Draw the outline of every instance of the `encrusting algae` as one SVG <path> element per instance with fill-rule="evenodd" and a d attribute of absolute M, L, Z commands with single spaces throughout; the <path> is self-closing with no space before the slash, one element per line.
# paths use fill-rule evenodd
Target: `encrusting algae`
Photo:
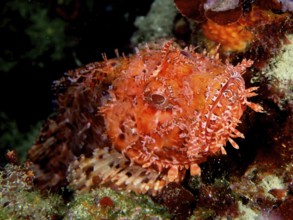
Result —
<path fill-rule="evenodd" d="M 191 34 L 186 33 L 194 44 L 205 48 L 209 51 L 218 50 L 221 59 L 227 59 L 232 63 L 241 61 L 244 58 L 254 60 L 253 68 L 261 69 L 267 66 L 270 59 L 276 56 L 284 43 L 288 44 L 287 34 L 292 33 L 292 10 L 289 1 L 281 1 L 271 0 L 263 1 L 259 0 L 251 1 L 244 1 L 230 0 L 226 1 L 220 0 L 192 0 L 188 1 L 182 0 L 173 0 L 180 14 L 188 19 L 188 23 L 192 30 Z"/>
<path fill-rule="evenodd" d="M 176 46 L 172 41 L 168 41 L 161 47 L 155 44 L 150 45 L 138 50 L 136 54 L 128 57 L 119 57 L 109 60 L 104 56 L 104 61 L 89 64 L 84 67 L 68 72 L 65 77 L 54 84 L 58 94 L 58 113 L 47 121 L 37 141 L 29 152 L 28 157 L 33 163 L 33 169 L 36 175 L 36 181 L 40 188 L 55 188 L 69 184 L 74 190 L 85 191 L 103 185 L 143 193 L 157 194 L 167 184 L 171 182 L 182 182 L 187 169 L 192 176 L 200 175 L 201 171 L 199 164 L 205 161 L 207 157 L 219 153 L 226 154 L 225 145 L 228 140 L 234 148 L 238 149 L 238 144 L 232 139 L 239 137 L 244 138 L 243 134 L 237 130 L 237 126 L 243 113 L 247 106 L 258 112 L 262 112 L 262 107 L 246 99 L 256 95 L 255 91 L 257 87 L 246 88 L 242 76 L 253 62 L 245 59 L 235 66 L 220 61 L 217 55 L 195 53 L 192 47 L 181 49 Z"/>

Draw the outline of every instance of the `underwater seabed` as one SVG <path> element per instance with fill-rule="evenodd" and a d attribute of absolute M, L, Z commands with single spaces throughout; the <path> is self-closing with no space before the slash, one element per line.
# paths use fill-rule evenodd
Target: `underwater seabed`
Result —
<path fill-rule="evenodd" d="M 249 109 L 242 116 L 242 123 L 239 128 L 245 135 L 245 139 L 237 139 L 236 143 L 240 146 L 239 150 L 233 149 L 231 145 L 226 146 L 227 155 L 223 155 L 211 157 L 205 162 L 200 165 L 202 171 L 200 177 L 187 175 L 182 184 L 170 183 L 156 196 L 140 195 L 123 191 L 118 191 L 105 187 L 98 188 L 89 193 L 78 194 L 65 187 L 60 188 L 57 192 L 40 193 L 34 184 L 34 174 L 30 162 L 19 162 L 19 158 L 13 150 L 6 153 L 7 164 L 0 171 L 0 219 L 159 219 L 188 219 L 192 220 L 205 219 L 274 219 L 286 220 L 292 219 L 293 212 L 293 75 L 293 34 L 287 34 L 288 43 L 283 43 L 277 56 L 270 58 L 264 68 L 252 70 L 245 77 L 247 85 L 259 85 L 258 94 L 253 100 L 264 108 L 264 113 L 256 113 Z M 168 36 L 172 33 L 170 19 L 160 20 L 161 26 L 150 32 L 147 27 L 154 27 L 151 22 L 156 22 L 159 14 L 158 5 L 164 4 L 171 8 L 169 16 L 173 18 L 177 15 L 172 0 L 156 0 L 150 11 L 149 16 L 137 18 L 136 25 L 143 27 L 131 38 L 136 45 L 141 38 L 152 40 Z M 30 143 L 35 137 L 40 125 L 36 125 L 32 135 L 25 135 L 25 139 Z M 14 124 L 9 125 L 17 130 Z M 187 26 L 185 20 L 183 26 Z M 287 7 L 292 7 L 289 3 Z"/>
<path fill-rule="evenodd" d="M 269 85 L 260 85 L 260 100 L 266 112 L 257 116 L 248 111 L 244 116 L 244 121 L 249 121 L 251 127 L 247 130 L 246 139 L 240 142 L 240 152 L 228 148 L 228 155 L 210 159 L 202 165 L 202 178 L 193 177 L 187 178 L 182 186 L 177 184 L 171 184 L 164 189 L 163 193 L 159 198 L 155 198 L 155 202 L 145 195 L 135 195 L 134 193 L 118 192 L 102 187 L 90 193 L 81 195 L 71 195 L 66 201 L 59 195 L 52 193 L 45 195 L 40 194 L 34 187 L 32 179 L 34 175 L 29 167 L 29 163 L 19 164 L 12 151 L 7 155 L 9 162 L 0 173 L 0 190 L 1 194 L 0 207 L 0 219 L 15 218 L 24 219 L 28 218 L 41 219 L 64 217 L 64 219 L 94 219 L 98 218 L 117 219 L 168 219 L 172 216 L 182 216 L 191 212 L 190 219 L 207 219 L 211 217 L 230 217 L 236 219 L 255 219 L 259 218 L 278 219 L 288 219 L 292 216 L 293 198 L 292 194 L 293 188 L 293 157 L 292 134 L 293 125 L 292 114 L 292 84 L 293 68 L 290 59 L 293 55 L 293 48 L 292 43 L 284 46 L 280 55 L 273 59 L 264 71 L 251 80 L 263 83 L 263 77 L 269 77 Z M 66 198 L 68 194 L 67 189 L 61 189 Z M 287 38 L 293 41 L 292 35 Z"/>

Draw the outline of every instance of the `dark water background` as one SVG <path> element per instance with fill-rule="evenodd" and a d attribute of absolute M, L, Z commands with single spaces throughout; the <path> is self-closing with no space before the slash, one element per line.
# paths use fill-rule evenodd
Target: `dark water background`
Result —
<path fill-rule="evenodd" d="M 12 0 L 10 1 L 0 1 L 0 101 L 0 149 L 1 153 L 12 148 L 17 148 L 21 140 L 20 136 L 29 131 L 38 121 L 45 120 L 56 107 L 53 101 L 54 97 L 51 87 L 53 81 L 60 78 L 66 71 L 91 62 L 102 60 L 101 53 L 106 53 L 109 58 L 115 57 L 114 49 L 127 54 L 132 52 L 133 46 L 130 42 L 130 38 L 136 30 L 134 23 L 136 17 L 144 15 L 149 11 L 152 0 L 130 0 L 126 1 L 112 0 L 84 0 L 34 1 Z"/>

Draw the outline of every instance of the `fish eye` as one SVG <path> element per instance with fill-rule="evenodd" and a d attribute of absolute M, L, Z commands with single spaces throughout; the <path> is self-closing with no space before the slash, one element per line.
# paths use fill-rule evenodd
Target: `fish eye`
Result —
<path fill-rule="evenodd" d="M 165 101 L 165 97 L 159 94 L 152 94 L 151 97 L 151 101 L 155 104 L 159 105 L 164 103 Z"/>

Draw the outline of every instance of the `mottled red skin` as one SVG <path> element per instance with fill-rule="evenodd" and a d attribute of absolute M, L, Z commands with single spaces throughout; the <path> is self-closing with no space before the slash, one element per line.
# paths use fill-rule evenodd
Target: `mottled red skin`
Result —
<path fill-rule="evenodd" d="M 36 143 L 29 152 L 29 158 L 33 163 L 39 185 L 43 188 L 66 184 L 65 178 L 68 166 L 82 154 L 89 158 L 94 150 L 108 148 L 117 150 L 121 155 L 129 160 L 130 164 L 121 166 L 130 166 L 135 165 L 147 170 L 153 170 L 168 178 L 161 178 L 160 187 L 168 182 L 180 182 L 183 178 L 186 170 L 190 169 L 191 175 L 200 175 L 199 164 L 206 160 L 206 158 L 219 152 L 226 153 L 224 148 L 228 140 L 234 148 L 239 147 L 231 138 L 244 137 L 236 128 L 247 105 L 257 111 L 262 111 L 261 107 L 248 101 L 247 98 L 255 95 L 255 87 L 246 90 L 242 75 L 253 62 L 245 59 L 235 67 L 228 63 L 224 64 L 216 57 L 210 55 L 195 53 L 192 48 L 182 50 L 172 45 L 172 40 L 160 47 L 154 44 L 153 48 L 146 47 L 140 50 L 133 56 L 107 60 L 98 63 L 90 64 L 83 68 L 68 72 L 68 76 L 56 83 L 60 93 L 58 97 L 59 111 L 58 115 L 48 121 Z M 85 178 L 93 170 L 84 170 L 76 172 L 85 172 Z M 107 177 L 102 176 L 103 182 L 107 181 Z M 81 159 L 85 163 L 94 161 Z M 99 157 L 94 159 L 99 164 Z M 133 171 L 134 177 L 137 171 Z"/>
<path fill-rule="evenodd" d="M 235 129 L 247 104 L 246 98 L 247 94 L 241 74 L 251 65 L 251 61 L 243 61 L 241 65 L 234 67 L 229 64 L 223 64 L 220 60 L 200 54 L 195 53 L 191 50 L 181 50 L 173 47 L 169 42 L 160 50 L 141 50 L 138 55 L 122 63 L 119 72 L 124 73 L 113 82 L 110 92 L 110 101 L 100 109 L 105 119 L 107 132 L 115 147 L 133 162 L 146 168 L 150 167 L 160 172 L 168 172 L 169 180 L 180 180 L 186 169 L 191 168 L 191 175 L 200 174 L 198 164 L 206 160 L 207 156 L 212 155 L 220 151 L 225 154 L 224 146 L 229 138 L 243 136 Z"/>

